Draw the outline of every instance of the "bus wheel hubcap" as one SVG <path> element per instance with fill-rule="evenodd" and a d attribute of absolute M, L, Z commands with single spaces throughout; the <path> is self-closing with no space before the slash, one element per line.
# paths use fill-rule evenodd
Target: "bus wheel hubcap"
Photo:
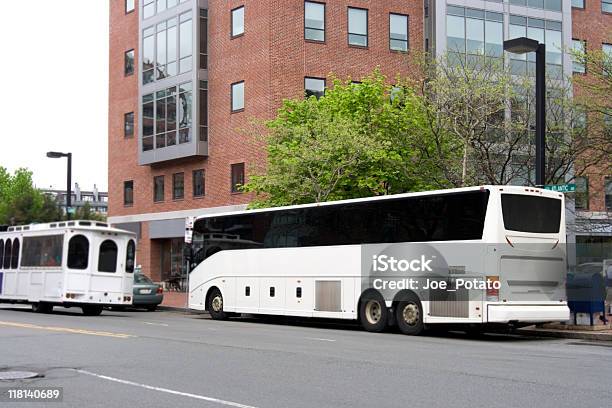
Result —
<path fill-rule="evenodd" d="M 402 314 L 402 316 L 404 320 L 408 325 L 412 326 L 416 325 L 419 319 L 419 315 L 420 315 L 417 305 L 411 303 L 411 304 L 406 305 L 403 309 Z"/>
<path fill-rule="evenodd" d="M 218 312 L 222 310 L 222 301 L 223 303 L 221 296 L 217 296 L 213 298 L 212 305 L 213 311 Z"/>
<path fill-rule="evenodd" d="M 380 320 L 382 315 L 382 311 L 381 306 L 379 302 L 375 300 L 370 300 L 366 305 L 366 318 L 370 324 L 377 324 Z"/>

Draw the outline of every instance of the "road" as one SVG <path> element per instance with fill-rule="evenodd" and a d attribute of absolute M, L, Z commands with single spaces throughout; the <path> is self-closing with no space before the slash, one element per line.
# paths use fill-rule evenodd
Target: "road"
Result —
<path fill-rule="evenodd" d="M 99 317 L 85 317 L 76 309 L 59 309 L 50 315 L 34 314 L 24 307 L 4 305 L 0 307 L 0 370 L 27 370 L 40 373 L 40 378 L 15 382 L 0 382 L 0 388 L 17 385 L 64 387 L 63 402 L 45 406 L 88 407 L 302 407 L 576 407 L 609 407 L 612 400 L 612 344 L 560 339 L 539 339 L 519 336 L 487 335 L 477 339 L 454 333 L 410 337 L 395 333 L 368 333 L 351 324 L 249 319 L 214 321 L 207 316 L 167 312 L 105 312 Z M 2 403 L 2 407 L 44 406 L 40 403 Z"/>

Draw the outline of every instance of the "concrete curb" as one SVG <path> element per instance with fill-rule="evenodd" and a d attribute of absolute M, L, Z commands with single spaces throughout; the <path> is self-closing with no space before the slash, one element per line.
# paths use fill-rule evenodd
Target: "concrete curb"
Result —
<path fill-rule="evenodd" d="M 604 341 L 612 342 L 612 333 L 605 333 L 589 331 L 589 332 L 569 330 L 560 330 L 536 328 L 533 326 L 529 326 L 529 327 L 518 329 L 516 333 L 530 336 L 553 337 L 559 338 L 578 339 Z"/>
<path fill-rule="evenodd" d="M 163 311 L 171 312 L 184 313 L 197 314 L 201 314 L 201 313 L 194 310 L 183 307 L 169 306 L 165 306 L 159 305 L 156 310 Z"/>

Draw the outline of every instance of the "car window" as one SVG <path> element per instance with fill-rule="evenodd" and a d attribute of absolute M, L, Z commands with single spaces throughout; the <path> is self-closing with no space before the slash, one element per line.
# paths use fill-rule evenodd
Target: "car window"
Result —
<path fill-rule="evenodd" d="M 153 284 L 152 280 L 146 276 L 141 274 L 135 274 L 134 277 L 134 282 L 138 284 Z"/>

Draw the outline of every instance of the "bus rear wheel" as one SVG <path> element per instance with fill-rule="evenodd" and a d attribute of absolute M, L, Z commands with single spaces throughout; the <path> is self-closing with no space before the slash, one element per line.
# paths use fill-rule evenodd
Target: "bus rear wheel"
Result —
<path fill-rule="evenodd" d="M 224 320 L 228 318 L 227 314 L 223 310 L 223 298 L 221 293 L 219 289 L 215 288 L 208 297 L 206 307 L 209 312 L 211 316 L 214 320 Z"/>
<path fill-rule="evenodd" d="M 408 335 L 418 335 L 424 330 L 422 306 L 420 301 L 416 295 L 411 293 L 403 300 L 396 304 L 395 313 L 396 322 L 401 332 Z"/>
<path fill-rule="evenodd" d="M 36 313 L 51 313 L 53 309 L 53 305 L 43 302 L 32 303 L 32 311 Z"/>
<path fill-rule="evenodd" d="M 85 306 L 82 306 L 82 311 L 85 316 L 97 316 L 101 314 L 103 309 L 103 307 L 102 306 L 94 305 L 89 305 Z"/>
<path fill-rule="evenodd" d="M 375 332 L 382 332 L 387 327 L 388 317 L 388 310 L 382 296 L 377 292 L 371 292 L 364 295 L 360 303 L 359 312 L 359 319 L 362 326 L 366 331 Z"/>

